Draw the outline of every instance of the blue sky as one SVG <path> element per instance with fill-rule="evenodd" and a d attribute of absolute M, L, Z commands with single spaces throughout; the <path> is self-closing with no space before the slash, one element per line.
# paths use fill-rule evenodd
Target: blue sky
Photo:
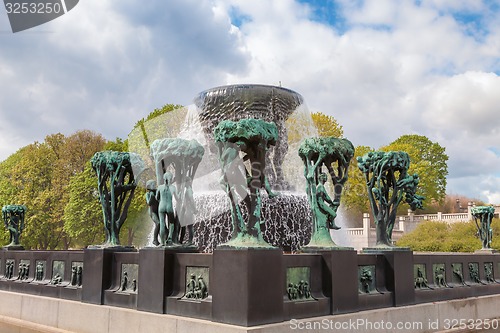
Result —
<path fill-rule="evenodd" d="M 170 0 L 82 0 L 75 8 L 63 16 L 47 24 L 12 35 L 5 10 L 0 7 L 0 161 L 21 147 L 55 132 L 70 134 L 79 129 L 91 129 L 109 138 L 126 137 L 137 120 L 166 103 L 189 105 L 198 92 L 219 85 L 239 83 L 279 84 L 299 92 L 312 112 L 319 111 L 334 116 L 344 128 L 344 134 L 356 145 L 366 145 L 376 148 L 386 145 L 404 134 L 424 135 L 445 147 L 449 160 L 448 192 L 477 198 L 493 203 L 500 203 L 500 45 L 500 1 L 458 0 L 369 0 L 363 1 L 341 0 Z"/>

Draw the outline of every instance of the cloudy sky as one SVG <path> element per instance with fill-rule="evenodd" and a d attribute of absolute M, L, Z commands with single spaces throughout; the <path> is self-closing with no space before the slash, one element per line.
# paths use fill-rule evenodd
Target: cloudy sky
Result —
<path fill-rule="evenodd" d="M 75 8 L 60 18 L 35 28 L 12 34 L 5 8 L 0 8 L 0 161 L 21 147 L 58 131 L 68 135 L 80 129 L 90 129 L 101 133 L 109 139 L 126 138 L 136 121 L 166 103 L 189 105 L 198 92 L 219 85 L 241 83 L 280 84 L 301 93 L 311 111 L 319 111 L 334 116 L 344 128 L 344 135 L 356 145 L 366 145 L 376 148 L 388 144 L 403 134 L 424 135 L 444 146 L 449 157 L 448 193 L 464 195 L 500 204 L 500 9 L 500 1 L 460 0 L 251 0 L 81 0 Z"/>

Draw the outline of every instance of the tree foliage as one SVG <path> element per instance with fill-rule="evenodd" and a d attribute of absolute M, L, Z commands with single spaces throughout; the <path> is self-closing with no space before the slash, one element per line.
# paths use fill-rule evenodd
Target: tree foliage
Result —
<path fill-rule="evenodd" d="M 473 221 L 452 223 L 450 224 L 439 221 L 425 221 L 420 223 L 415 230 L 402 236 L 397 243 L 398 246 L 409 247 L 414 251 L 451 252 L 473 252 L 482 248 L 481 242 L 477 234 L 477 228 Z M 500 219 L 493 219 L 492 224 L 492 228 L 494 232 L 493 237 L 492 248 L 496 249 L 500 249 Z"/>
<path fill-rule="evenodd" d="M 83 170 L 85 161 L 88 155 L 93 154 L 94 150 L 102 148 L 105 140 L 101 135 L 88 131 L 80 131 L 68 137 L 60 133 L 48 135 L 43 142 L 36 142 L 22 148 L 0 164 L 0 172 L 3 184 L 0 196 L 3 205 L 10 204 L 25 204 L 28 208 L 26 219 L 26 228 L 21 237 L 21 244 L 27 248 L 38 249 L 65 249 L 71 246 L 71 238 L 64 229 L 64 209 L 69 196 L 68 187 L 71 177 Z"/>
<path fill-rule="evenodd" d="M 331 137 L 342 138 L 344 133 L 343 132 L 343 128 L 334 117 L 320 112 L 316 112 L 311 114 L 312 120 L 318 131 L 318 135 L 321 137 Z"/>
<path fill-rule="evenodd" d="M 365 146 L 357 146 L 355 150 L 354 156 L 351 162 L 348 173 L 348 180 L 344 189 L 342 200 L 342 204 L 352 221 L 359 221 L 360 225 L 362 222 L 362 213 L 369 212 L 370 210 L 370 205 L 368 197 L 366 181 L 363 173 L 359 170 L 357 158 L 360 157 L 373 150 L 371 147 Z"/>
<path fill-rule="evenodd" d="M 445 148 L 425 137 L 420 135 L 403 135 L 388 145 L 380 149 L 384 151 L 406 151 L 410 156 L 411 162 L 410 167 L 408 172 L 412 174 L 417 173 L 420 179 L 418 192 L 426 198 L 426 202 L 435 202 L 442 203 L 446 196 L 446 178 L 448 174 L 447 165 L 448 156 L 445 152 Z"/>
<path fill-rule="evenodd" d="M 73 240 L 73 246 L 80 248 L 90 244 L 99 244 L 103 243 L 105 234 L 104 230 L 102 209 L 98 199 L 97 186 L 97 180 L 89 161 L 85 165 L 84 170 L 71 178 L 69 185 L 69 199 L 65 207 L 64 214 L 65 222 L 64 229 Z"/>

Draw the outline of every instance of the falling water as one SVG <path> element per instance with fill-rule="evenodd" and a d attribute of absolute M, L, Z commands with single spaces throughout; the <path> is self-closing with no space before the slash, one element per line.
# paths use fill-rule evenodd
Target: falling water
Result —
<path fill-rule="evenodd" d="M 234 85 L 214 88 L 200 93 L 195 99 L 193 105 L 169 113 L 145 122 L 141 133 L 133 133 L 132 151 L 141 151 L 145 156 L 149 155 L 146 143 L 158 138 L 175 136 L 186 139 L 195 139 L 205 147 L 205 154 L 193 179 L 193 189 L 198 213 L 194 224 L 195 233 L 194 242 L 202 252 L 211 252 L 217 245 L 228 241 L 232 231 L 232 225 L 228 197 L 221 189 L 219 163 L 213 139 L 213 130 L 221 120 L 228 119 L 234 121 L 247 118 L 255 118 L 274 122 L 278 128 L 279 136 L 277 144 L 269 152 L 268 159 L 271 163 L 271 172 L 268 177 L 280 195 L 271 199 L 264 195 L 262 199 L 263 237 L 268 243 L 288 251 L 295 251 L 308 242 L 311 236 L 311 216 L 310 207 L 305 194 L 305 180 L 303 174 L 303 164 L 297 152 L 301 141 L 307 137 L 317 136 L 317 130 L 301 95 L 286 88 L 259 85 Z M 149 239 L 148 245 L 152 246 L 153 230 Z M 240 205 L 246 219 L 245 205 Z"/>

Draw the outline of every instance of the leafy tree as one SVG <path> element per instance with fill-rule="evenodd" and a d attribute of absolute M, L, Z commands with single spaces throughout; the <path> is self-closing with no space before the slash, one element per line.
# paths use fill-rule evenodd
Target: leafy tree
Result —
<path fill-rule="evenodd" d="M 37 249 L 54 249 L 59 247 L 64 233 L 61 222 L 54 218 L 54 212 L 52 208 L 56 203 L 57 197 L 54 197 L 52 178 L 57 158 L 54 147 L 58 146 L 61 137 L 51 137 L 53 146 L 46 143 L 40 143 L 36 142 L 18 151 L 21 155 L 17 163 L 12 166 L 12 184 L 15 189 L 15 194 L 12 200 L 19 204 L 24 204 L 28 209 L 26 216 L 26 227 L 23 233 L 21 242 L 25 247 Z"/>
<path fill-rule="evenodd" d="M 321 137 L 330 137 L 343 138 L 343 128 L 333 116 L 327 115 L 320 112 L 316 112 L 311 114 L 312 120 L 318 131 L 318 135 Z"/>
<path fill-rule="evenodd" d="M 22 235 L 21 243 L 27 248 L 40 249 L 67 249 L 71 244 L 71 240 L 64 228 L 64 209 L 68 199 L 68 186 L 70 178 L 77 173 L 83 170 L 84 162 L 87 156 L 97 149 L 101 147 L 105 140 L 101 136 L 90 131 L 80 131 L 68 137 L 60 133 L 48 135 L 43 142 L 36 142 L 22 148 L 0 164 L 1 185 L 0 198 L 4 204 L 25 204 L 28 209 L 26 216 L 26 228 Z"/>
<path fill-rule="evenodd" d="M 52 146 L 57 157 L 54 168 L 54 173 L 52 177 L 54 204 L 52 208 L 53 214 L 52 218 L 60 224 L 64 226 L 65 222 L 64 217 L 64 212 L 70 196 L 68 188 L 72 177 L 83 172 L 86 164 L 93 154 L 102 149 L 106 141 L 103 136 L 94 132 L 87 130 L 81 130 L 67 137 L 61 136 L 59 133 L 55 138 L 59 137 L 59 140 L 53 140 L 52 136 L 47 136 L 46 141 Z M 64 248 L 71 246 L 71 239 L 64 228 L 65 233 L 62 238 Z M 55 145 L 49 143 L 55 141 Z"/>
<path fill-rule="evenodd" d="M 477 236 L 477 229 L 473 221 L 465 222 L 459 222 L 450 224 L 439 221 L 425 221 L 420 223 L 414 231 L 403 235 L 397 243 L 398 246 L 409 247 L 414 251 L 452 252 L 473 252 L 481 248 L 481 242 Z M 500 219 L 493 219 L 492 223 L 492 227 L 494 231 L 492 248 L 500 249 Z"/>
<path fill-rule="evenodd" d="M 419 175 L 420 180 L 418 193 L 422 195 L 426 198 L 425 202 L 429 203 L 433 202 L 442 203 L 446 196 L 446 178 L 448 174 L 447 163 L 448 157 L 445 152 L 445 148 L 423 136 L 419 135 L 403 135 L 388 145 L 380 149 L 384 151 L 404 151 L 409 154 L 411 161 L 410 167 L 408 172 L 412 174 L 415 173 Z"/>
<path fill-rule="evenodd" d="M 447 237 L 448 231 L 448 226 L 446 223 L 435 221 L 426 221 L 420 223 L 415 230 L 402 236 L 397 242 L 397 246 L 406 247 L 410 247 L 414 251 L 429 251 L 438 252 L 443 251 L 442 245 Z"/>
<path fill-rule="evenodd" d="M 364 175 L 359 169 L 357 158 L 360 157 L 373 150 L 371 147 L 365 146 L 359 146 L 355 148 L 355 153 L 348 171 L 348 180 L 345 186 L 341 204 L 343 205 L 350 221 L 355 221 L 358 223 L 351 227 L 360 227 L 362 224 L 362 214 L 370 211 L 370 205 L 367 192 L 367 187 Z"/>
<path fill-rule="evenodd" d="M 83 171 L 72 177 L 69 184 L 69 199 L 64 211 L 64 216 L 65 222 L 64 229 L 73 240 L 75 247 L 84 247 L 90 244 L 100 244 L 104 242 L 103 213 L 98 199 L 97 186 L 97 178 L 88 160 Z"/>
<path fill-rule="evenodd" d="M 147 165 L 152 166 L 149 155 L 150 153 L 150 146 L 154 140 L 169 137 L 177 137 L 185 120 L 188 113 L 187 109 L 180 105 L 166 104 L 164 106 L 155 109 L 144 118 L 140 119 L 129 134 L 127 139 L 128 145 L 127 151 L 133 152 L 139 154 Z"/>

